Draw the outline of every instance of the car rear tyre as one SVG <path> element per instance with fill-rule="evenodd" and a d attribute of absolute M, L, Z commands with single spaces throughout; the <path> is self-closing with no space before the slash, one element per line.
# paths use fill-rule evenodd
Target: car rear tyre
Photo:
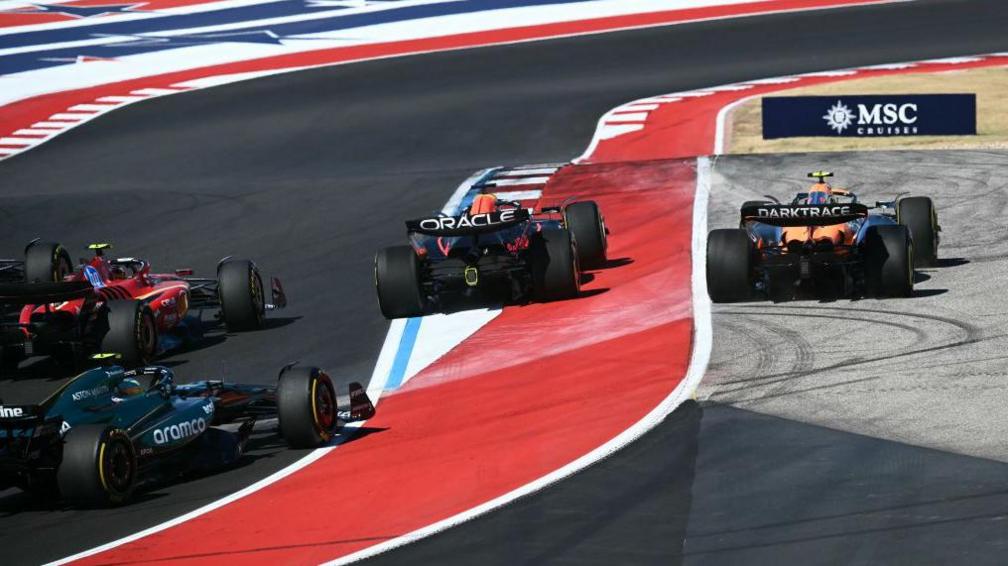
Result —
<path fill-rule="evenodd" d="M 752 297 L 751 273 L 752 255 L 752 243 L 746 231 L 741 229 L 716 229 L 709 233 L 706 252 L 706 273 L 708 293 L 712 301 L 718 303 L 746 300 Z"/>
<path fill-rule="evenodd" d="M 73 272 L 73 265 L 68 252 L 59 243 L 38 241 L 31 244 L 26 248 L 24 269 L 26 283 L 49 283 L 62 281 L 64 277 Z"/>
<path fill-rule="evenodd" d="M 576 254 L 570 232 L 562 229 L 545 229 L 533 240 L 530 251 L 534 299 L 541 301 L 563 300 L 577 297 L 580 292 L 580 277 Z"/>
<path fill-rule="evenodd" d="M 601 266 L 606 262 L 607 238 L 605 224 L 597 203 L 593 201 L 582 201 L 569 204 L 564 210 L 564 219 L 565 225 L 570 232 L 576 245 L 579 263 L 582 268 L 592 268 Z"/>
<path fill-rule="evenodd" d="M 330 440 L 338 427 L 337 416 L 337 399 L 334 387 L 328 375 L 317 367 L 290 367 L 281 372 L 277 389 L 278 420 L 281 435 L 292 448 L 314 448 L 324 444 Z"/>
<path fill-rule="evenodd" d="M 106 303 L 106 313 L 108 329 L 101 341 L 100 350 L 106 353 L 116 353 L 121 355 L 121 365 L 128 368 L 141 366 L 150 363 L 156 355 L 158 341 L 157 330 L 151 310 L 140 301 L 134 300 L 114 300 Z"/>
<path fill-rule="evenodd" d="M 375 256 L 375 282 L 379 304 L 382 314 L 388 319 L 415 317 L 424 314 L 425 302 L 420 285 L 420 262 L 412 246 L 395 246 L 381 249 Z"/>
<path fill-rule="evenodd" d="M 906 226 L 898 225 L 870 226 L 865 235 L 863 247 L 865 256 L 865 279 L 869 290 L 877 296 L 906 297 L 911 295 L 913 286 L 913 247 L 910 237 L 910 232 Z"/>
<path fill-rule="evenodd" d="M 254 330 L 262 328 L 265 322 L 265 297 L 261 277 L 255 265 L 250 260 L 228 260 L 218 267 L 218 292 L 221 305 L 222 317 L 228 330 L 233 331 Z"/>
<path fill-rule="evenodd" d="M 125 431 L 105 425 L 93 424 L 77 425 L 68 431 L 64 440 L 62 460 L 57 472 L 57 481 L 60 492 L 64 498 L 86 506 L 105 506 L 122 504 L 130 498 L 137 484 L 137 463 L 133 444 Z"/>
<path fill-rule="evenodd" d="M 937 259 L 938 233 L 937 215 L 932 200 L 928 197 L 906 197 L 897 202 L 897 219 L 900 224 L 909 228 L 913 243 L 915 265 L 923 267 L 935 265 Z"/>

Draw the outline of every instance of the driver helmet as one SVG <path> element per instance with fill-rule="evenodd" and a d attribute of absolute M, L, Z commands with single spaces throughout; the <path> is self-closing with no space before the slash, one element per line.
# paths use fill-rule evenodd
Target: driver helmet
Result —
<path fill-rule="evenodd" d="M 812 205 L 820 205 L 830 203 L 832 199 L 832 189 L 827 183 L 815 183 L 809 190 L 807 200 L 807 204 Z"/>
<path fill-rule="evenodd" d="M 469 215 L 483 214 L 493 212 L 496 210 L 497 198 L 495 194 L 480 194 L 475 196 L 469 209 Z"/>
<path fill-rule="evenodd" d="M 122 399 L 136 396 L 142 394 L 144 390 L 140 383 L 135 378 L 125 377 L 116 386 L 115 397 Z"/>

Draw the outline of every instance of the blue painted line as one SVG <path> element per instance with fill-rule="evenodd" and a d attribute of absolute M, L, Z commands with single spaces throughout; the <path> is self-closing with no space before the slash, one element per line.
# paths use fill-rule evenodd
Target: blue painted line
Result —
<path fill-rule="evenodd" d="M 422 319 L 421 317 L 414 317 L 407 320 L 403 332 L 385 387 L 386 391 L 394 390 L 400 387 L 404 379 L 408 363 L 417 340 L 418 332 Z"/>

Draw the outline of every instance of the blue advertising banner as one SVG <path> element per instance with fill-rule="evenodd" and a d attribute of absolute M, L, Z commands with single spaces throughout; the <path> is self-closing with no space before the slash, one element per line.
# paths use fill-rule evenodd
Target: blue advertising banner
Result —
<path fill-rule="evenodd" d="M 937 135 L 976 135 L 976 94 L 931 94 L 927 95 L 863 95 L 764 97 L 762 101 L 762 126 L 764 139 L 805 136 L 826 137 L 871 137 Z"/>

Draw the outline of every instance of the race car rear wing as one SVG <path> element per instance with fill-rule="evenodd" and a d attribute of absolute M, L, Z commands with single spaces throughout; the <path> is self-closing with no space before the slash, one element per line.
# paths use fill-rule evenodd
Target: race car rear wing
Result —
<path fill-rule="evenodd" d="M 499 211 L 481 214 L 453 216 L 440 216 L 406 221 L 407 233 L 418 233 L 433 236 L 453 237 L 478 234 L 496 231 L 527 222 L 531 219 L 531 213 L 526 209 L 508 209 Z"/>
<path fill-rule="evenodd" d="M 864 205 L 857 203 L 813 205 L 760 204 L 743 207 L 741 211 L 742 222 L 752 221 L 774 226 L 821 226 L 839 224 L 868 217 L 868 208 Z"/>
<path fill-rule="evenodd" d="M 38 405 L 10 405 L 4 404 L 0 399 L 0 425 L 11 427 L 21 426 L 22 427 L 31 426 L 38 423 L 43 413 L 41 409 Z"/>

